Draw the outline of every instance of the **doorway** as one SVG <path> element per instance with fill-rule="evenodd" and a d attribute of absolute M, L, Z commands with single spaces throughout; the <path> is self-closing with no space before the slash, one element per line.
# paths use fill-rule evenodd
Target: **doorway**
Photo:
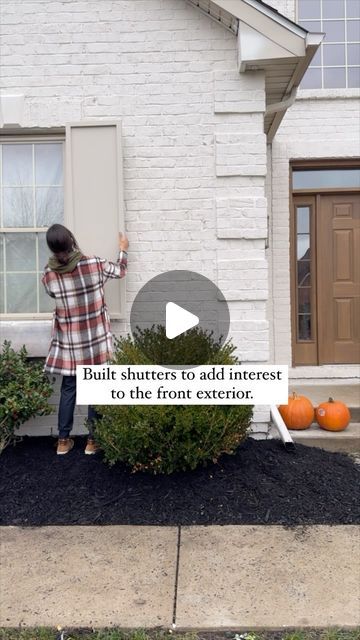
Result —
<path fill-rule="evenodd" d="M 293 346 L 293 365 L 356 364 L 360 362 L 360 167 L 322 168 L 301 165 L 298 169 L 292 165 L 291 249 L 291 306 Z"/>

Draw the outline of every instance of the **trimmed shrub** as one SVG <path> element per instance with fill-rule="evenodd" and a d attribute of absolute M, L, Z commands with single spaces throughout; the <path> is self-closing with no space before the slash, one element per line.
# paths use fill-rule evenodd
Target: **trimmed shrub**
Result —
<path fill-rule="evenodd" d="M 52 393 L 52 386 L 43 372 L 42 364 L 29 361 L 25 345 L 17 352 L 11 348 L 10 341 L 4 341 L 0 358 L 0 453 L 11 442 L 16 442 L 16 428 L 32 417 L 40 415 L 49 415 L 54 409 L 46 402 Z"/>
<path fill-rule="evenodd" d="M 247 437 L 252 415 L 252 406 L 244 405 L 110 405 L 96 407 L 102 417 L 95 425 L 95 436 L 104 452 L 104 458 L 111 466 L 119 460 L 133 467 L 131 472 L 146 471 L 154 474 L 161 473 L 169 474 L 176 471 L 193 469 L 210 461 L 216 462 L 222 453 L 234 454 L 239 444 Z M 213 340 L 212 336 L 198 328 L 194 328 L 171 341 L 166 338 L 164 327 L 159 325 L 156 329 L 139 331 L 133 335 L 115 340 L 115 344 L 113 364 L 127 365 L 163 363 L 175 365 L 204 363 L 204 354 L 206 354 L 206 364 L 238 364 L 238 360 L 234 354 L 235 348 L 229 341 L 223 345 Z"/>

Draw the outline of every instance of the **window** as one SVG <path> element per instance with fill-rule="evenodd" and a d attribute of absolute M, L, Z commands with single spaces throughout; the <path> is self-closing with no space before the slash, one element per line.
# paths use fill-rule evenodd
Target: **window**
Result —
<path fill-rule="evenodd" d="M 1 131 L 0 148 L 0 311 L 4 328 L 4 318 L 12 321 L 6 325 L 7 338 L 16 342 L 22 330 L 11 320 L 24 319 L 49 320 L 55 302 L 46 294 L 41 281 L 41 274 L 49 256 L 45 238 L 48 227 L 57 221 L 72 230 L 81 248 L 86 254 L 116 260 L 118 249 L 118 231 L 124 229 L 124 213 L 122 173 L 121 122 L 85 122 L 69 123 L 60 131 L 47 135 L 24 130 L 20 136 Z M 123 319 L 125 314 L 125 281 L 112 280 L 106 284 L 106 296 L 111 319 Z M 44 333 L 44 348 L 48 346 L 47 329 Z"/>
<path fill-rule="evenodd" d="M 293 184 L 293 189 L 299 190 L 304 189 L 336 188 L 349 187 L 360 188 L 360 168 L 346 168 L 342 169 L 336 168 L 320 169 L 322 168 L 307 169 L 300 169 L 294 170 L 292 174 Z"/>
<path fill-rule="evenodd" d="M 309 31 L 316 32 L 325 32 L 325 37 L 311 63 L 300 85 L 300 89 L 325 88 L 360 88 L 360 0 L 298 0 L 297 5 L 298 14 L 297 19 L 298 23 Z"/>
<path fill-rule="evenodd" d="M 41 283 L 41 274 L 48 259 L 48 251 L 45 238 L 47 227 L 56 222 L 63 222 L 64 217 L 63 194 L 63 143 L 61 139 L 48 138 L 14 141 L 8 137 L 0 145 L 0 313 L 30 315 L 44 313 L 48 314 L 53 308 L 53 303 L 46 294 Z"/>

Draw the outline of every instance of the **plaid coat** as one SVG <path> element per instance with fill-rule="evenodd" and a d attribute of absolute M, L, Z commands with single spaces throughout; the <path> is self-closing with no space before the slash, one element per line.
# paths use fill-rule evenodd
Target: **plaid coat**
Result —
<path fill-rule="evenodd" d="M 73 272 L 61 274 L 51 270 L 47 265 L 42 276 L 42 281 L 46 291 L 54 299 L 56 307 L 54 311 L 50 346 L 48 355 L 45 362 L 44 371 L 57 374 L 68 375 L 76 375 L 76 365 L 101 364 L 108 362 L 112 354 L 112 337 L 110 327 L 110 320 L 104 297 L 104 285 L 108 278 L 121 278 L 125 276 L 127 271 L 127 252 L 120 250 L 117 264 L 98 257 L 90 257 L 82 256 Z"/>

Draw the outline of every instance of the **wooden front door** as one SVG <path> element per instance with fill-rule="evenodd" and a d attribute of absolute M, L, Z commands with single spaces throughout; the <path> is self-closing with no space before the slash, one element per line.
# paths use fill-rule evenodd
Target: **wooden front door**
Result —
<path fill-rule="evenodd" d="M 360 363 L 360 194 L 344 194 L 342 195 L 318 195 L 316 243 L 317 265 L 317 300 L 319 364 L 326 363 Z"/>
<path fill-rule="evenodd" d="M 292 252 L 292 325 L 294 338 L 293 345 L 293 365 L 336 364 L 356 364 L 360 362 L 360 193 L 343 193 L 294 195 Z"/>

